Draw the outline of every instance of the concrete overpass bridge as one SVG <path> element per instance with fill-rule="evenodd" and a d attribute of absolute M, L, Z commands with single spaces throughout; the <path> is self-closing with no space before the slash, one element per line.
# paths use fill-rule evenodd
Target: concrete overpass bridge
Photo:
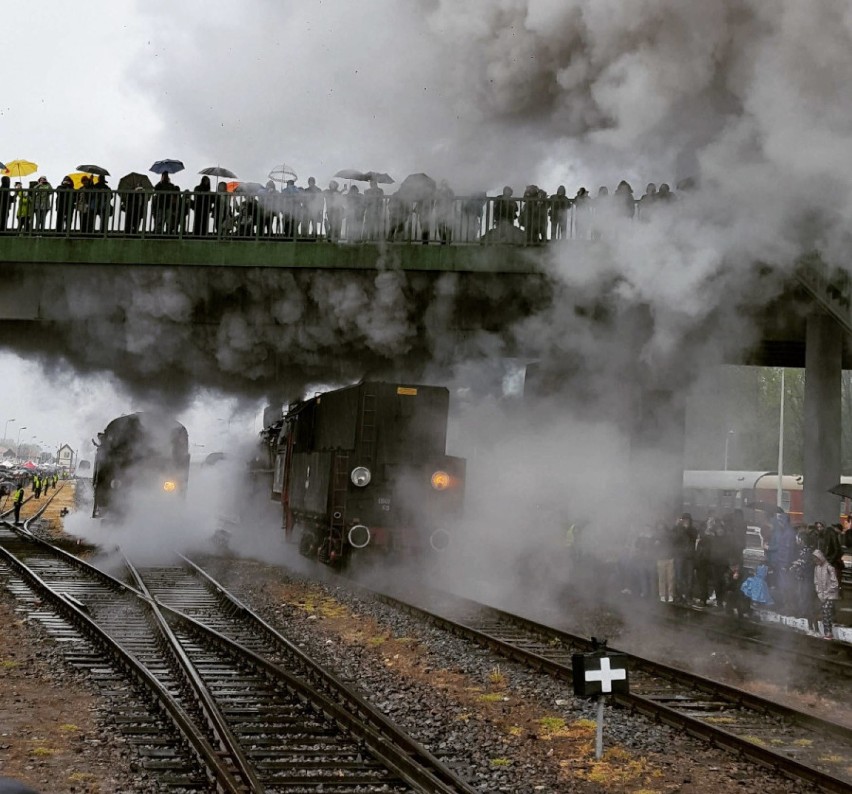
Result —
<path fill-rule="evenodd" d="M 393 234 L 393 205 L 384 200 L 371 228 L 366 214 L 350 229 L 344 219 L 338 239 L 330 243 L 327 214 L 314 224 L 303 215 L 287 229 L 285 212 L 279 209 L 268 227 L 254 208 L 250 225 L 225 231 L 213 217 L 199 230 L 190 212 L 179 212 L 186 222 L 152 233 L 153 209 L 146 207 L 141 227 L 128 233 L 122 195 L 113 196 L 116 209 L 90 230 L 75 216 L 59 225 L 53 205 L 44 223 L 0 235 L 0 345 L 25 353 L 54 346 L 84 368 L 121 370 L 133 359 L 135 379 L 156 372 L 165 359 L 178 383 L 191 384 L 206 357 L 225 374 L 223 379 L 250 377 L 263 390 L 296 367 L 313 366 L 306 378 L 332 368 L 341 378 L 391 366 L 404 371 L 407 361 L 442 357 L 436 346 L 443 333 L 451 345 L 463 345 L 469 336 L 486 334 L 498 341 L 494 355 L 536 357 L 534 345 L 521 348 L 506 330 L 538 311 L 553 310 L 559 291 L 554 262 L 588 261 L 607 240 L 573 207 L 558 226 L 546 202 L 519 203 L 517 217 L 506 220 L 495 200 L 483 200 L 481 212 L 471 220 L 467 198 L 453 201 L 448 216 L 438 216 L 436 204 L 429 204 L 429 218 L 413 203 Z M 852 363 L 852 288 L 843 274 L 830 271 L 816 256 L 804 257 L 781 284 L 764 265 L 767 287 L 737 298 L 764 334 L 736 363 L 806 368 L 805 519 L 836 514 L 839 502 L 825 492 L 840 480 L 840 371 Z M 644 417 L 635 429 L 636 445 L 653 444 L 657 419 Z M 579 308 L 593 324 L 608 314 L 606 304 L 592 299 Z M 229 197 L 234 214 L 251 198 Z M 762 284 L 760 271 L 750 283 Z M 383 319 L 371 327 L 372 314 Z M 641 345 L 641 334 L 628 342 Z"/>

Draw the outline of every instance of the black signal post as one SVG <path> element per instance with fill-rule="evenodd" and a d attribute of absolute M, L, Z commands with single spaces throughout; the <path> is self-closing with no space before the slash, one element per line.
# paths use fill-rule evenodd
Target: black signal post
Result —
<path fill-rule="evenodd" d="M 629 679 L 625 655 L 616 653 L 612 654 L 607 652 L 607 641 L 592 638 L 593 651 L 589 653 L 572 655 L 573 683 L 575 696 L 588 698 L 597 700 L 596 758 L 601 759 L 603 750 L 603 724 L 604 702 L 606 696 L 613 693 L 627 694 L 629 690 Z"/>

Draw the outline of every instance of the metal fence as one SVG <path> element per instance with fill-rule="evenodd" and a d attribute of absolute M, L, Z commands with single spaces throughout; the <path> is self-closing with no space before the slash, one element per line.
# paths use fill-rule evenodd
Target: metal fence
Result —
<path fill-rule="evenodd" d="M 0 190 L 0 235 L 89 238 L 108 237 L 227 240 L 325 241 L 351 244 L 382 241 L 398 243 L 539 245 L 561 239 L 596 239 L 620 219 L 647 220 L 651 212 L 666 211 L 667 207 L 642 209 L 637 201 L 631 208 L 597 200 L 579 204 L 567 199 L 467 197 L 404 199 L 397 196 L 368 197 L 363 194 L 328 192 L 270 192 L 246 193 L 139 190 L 119 191 L 97 188 L 73 190 L 34 188 Z"/>

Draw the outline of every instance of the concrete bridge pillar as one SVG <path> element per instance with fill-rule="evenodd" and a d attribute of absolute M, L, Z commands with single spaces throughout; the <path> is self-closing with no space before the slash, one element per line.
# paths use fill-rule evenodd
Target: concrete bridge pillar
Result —
<path fill-rule="evenodd" d="M 828 524 L 838 521 L 840 510 L 840 498 L 827 491 L 839 483 L 841 470 L 841 384 L 843 336 L 840 327 L 828 315 L 814 314 L 807 319 L 805 363 L 804 438 L 804 519 L 808 524 L 818 520 Z"/>

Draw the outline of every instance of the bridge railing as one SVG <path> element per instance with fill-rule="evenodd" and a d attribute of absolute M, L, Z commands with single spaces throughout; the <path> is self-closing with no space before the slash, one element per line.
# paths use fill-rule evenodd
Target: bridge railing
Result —
<path fill-rule="evenodd" d="M 315 241 L 358 243 L 385 241 L 396 243 L 495 244 L 536 245 L 559 239 L 596 239 L 620 216 L 643 221 L 652 213 L 668 211 L 669 204 L 642 207 L 638 201 L 629 208 L 598 200 L 577 204 L 570 200 L 474 196 L 445 198 L 368 197 L 363 194 L 262 192 L 254 193 L 87 189 L 75 190 L 30 188 L 0 190 L 0 235 L 80 237 L 126 237 L 168 239 Z"/>

